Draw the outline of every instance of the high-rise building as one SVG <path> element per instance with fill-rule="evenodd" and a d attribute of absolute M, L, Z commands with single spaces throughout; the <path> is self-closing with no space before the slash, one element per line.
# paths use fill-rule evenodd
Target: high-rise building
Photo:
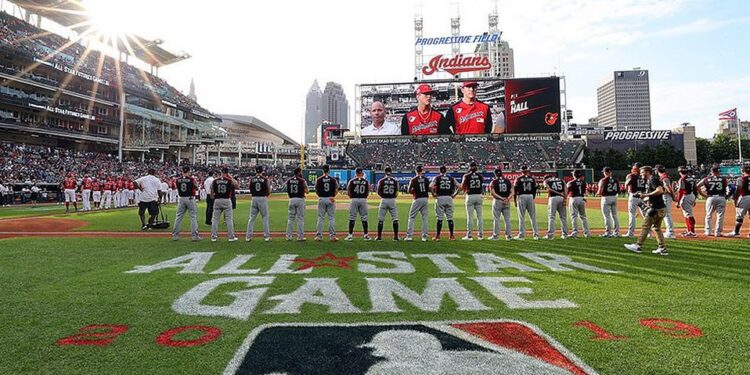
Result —
<path fill-rule="evenodd" d="M 328 82 L 322 94 L 322 101 L 321 120 L 329 122 L 333 124 L 337 124 L 341 125 L 343 129 L 348 129 L 348 103 L 343 89 L 340 84 L 333 82 Z"/>
<path fill-rule="evenodd" d="M 741 121 L 737 119 L 732 120 L 720 120 L 718 130 L 716 134 L 725 134 L 732 139 L 737 139 L 738 133 L 738 125 L 739 127 L 739 134 L 743 139 L 748 138 L 750 139 L 750 121 Z"/>
<path fill-rule="evenodd" d="M 477 77 L 494 77 L 506 79 L 514 78 L 514 53 L 508 42 L 503 40 L 498 40 L 497 42 L 489 43 L 489 42 L 478 44 L 475 49 L 475 54 L 478 56 L 488 56 L 491 66 L 492 67 L 488 70 L 477 72 Z"/>
<path fill-rule="evenodd" d="M 188 97 L 194 101 L 197 102 L 197 97 L 195 92 L 195 88 L 194 79 L 191 79 L 191 80 Z"/>
<path fill-rule="evenodd" d="M 322 93 L 319 87 L 317 80 L 315 80 L 308 93 L 306 99 L 305 125 L 304 134 L 304 144 L 312 144 L 317 143 L 317 130 L 322 121 Z"/>
<path fill-rule="evenodd" d="M 638 68 L 628 71 L 615 71 L 611 77 L 607 77 L 597 90 L 598 112 L 598 126 L 610 126 L 617 131 L 647 131 L 651 130 L 650 92 L 648 71 Z"/>

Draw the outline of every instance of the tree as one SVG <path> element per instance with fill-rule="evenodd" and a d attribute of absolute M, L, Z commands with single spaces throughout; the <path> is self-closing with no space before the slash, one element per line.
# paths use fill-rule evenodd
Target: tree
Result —
<path fill-rule="evenodd" d="M 711 163 L 719 163 L 724 160 L 733 160 L 739 158 L 738 151 L 738 146 L 736 140 L 732 140 L 727 134 L 717 134 L 714 138 L 711 144 Z"/>
<path fill-rule="evenodd" d="M 699 165 L 708 165 L 713 163 L 711 156 L 711 141 L 707 139 L 701 138 L 696 138 L 697 163 Z"/>

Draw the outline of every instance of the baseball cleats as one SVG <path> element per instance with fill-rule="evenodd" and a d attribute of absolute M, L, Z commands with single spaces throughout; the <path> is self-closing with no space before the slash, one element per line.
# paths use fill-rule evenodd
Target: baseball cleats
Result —
<path fill-rule="evenodd" d="M 412 237 L 410 236 L 406 236 L 404 239 L 404 241 L 410 242 L 413 241 Z"/>
<path fill-rule="evenodd" d="M 734 232 L 730 232 L 724 235 L 727 237 L 732 237 L 730 238 L 738 237 L 739 235 L 739 233 Z"/>
<path fill-rule="evenodd" d="M 217 242 L 218 239 L 217 238 L 213 238 L 212 236 L 211 241 L 212 242 Z"/>
<path fill-rule="evenodd" d="M 321 236 L 317 236 L 313 239 L 317 242 L 321 242 L 322 241 L 322 237 Z"/>
<path fill-rule="evenodd" d="M 236 237 L 231 237 L 233 238 L 229 238 L 228 241 L 229 242 L 233 242 L 238 241 L 238 238 Z"/>
<path fill-rule="evenodd" d="M 608 233 L 604 233 L 598 236 L 601 238 L 614 238 Z"/>
<path fill-rule="evenodd" d="M 372 238 L 368 235 L 370 234 L 366 234 L 363 236 L 363 240 L 366 241 L 370 241 Z"/>
<path fill-rule="evenodd" d="M 449 240 L 451 241 L 455 241 L 456 239 L 454 235 L 450 235 Z"/>
<path fill-rule="evenodd" d="M 269 242 L 273 240 L 272 239 L 271 237 L 265 237 L 264 240 L 265 242 Z"/>
<path fill-rule="evenodd" d="M 495 235 L 494 235 L 490 237 L 489 238 L 490 241 L 495 241 L 499 240 L 499 236 Z"/>
<path fill-rule="evenodd" d="M 642 250 L 640 245 L 636 244 L 625 244 L 624 247 L 628 250 L 635 253 L 639 254 L 642 253 Z"/>
<path fill-rule="evenodd" d="M 506 235 L 505 237 L 506 241 L 510 241 L 514 238 L 509 235 Z"/>
<path fill-rule="evenodd" d="M 382 241 L 382 237 L 378 236 L 379 237 L 376 237 L 375 241 L 379 241 L 378 242 Z"/>
<path fill-rule="evenodd" d="M 351 241 L 353 240 L 353 236 L 352 234 L 348 234 L 344 239 L 346 241 Z"/>
<path fill-rule="evenodd" d="M 525 237 L 520 235 L 516 235 L 518 236 L 513 237 L 513 240 L 517 240 L 521 241 L 525 240 Z"/>
<path fill-rule="evenodd" d="M 461 240 L 466 241 L 472 241 L 473 239 L 472 237 L 467 235 L 468 236 L 463 236 L 465 237 L 461 238 Z"/>
<path fill-rule="evenodd" d="M 665 238 L 670 239 L 676 239 L 676 237 L 674 233 L 667 233 L 665 236 Z"/>
<path fill-rule="evenodd" d="M 192 241 L 197 242 L 197 241 L 201 241 L 201 237 L 197 236 L 199 237 L 194 237 L 193 236 Z"/>
<path fill-rule="evenodd" d="M 540 240 L 540 236 L 536 234 L 533 236 L 533 240 L 537 241 Z"/>
<path fill-rule="evenodd" d="M 477 236 L 477 240 L 480 241 L 482 241 L 484 239 L 483 234 L 482 236 L 481 234 Z"/>
<path fill-rule="evenodd" d="M 421 238 L 422 242 L 427 242 L 428 240 L 428 236 L 424 235 Z"/>
<path fill-rule="evenodd" d="M 247 242 L 251 242 L 252 240 L 252 238 L 250 237 L 246 237 L 245 240 Z"/>
<path fill-rule="evenodd" d="M 332 237 L 330 237 L 329 240 L 331 242 L 337 242 L 338 240 L 338 238 L 334 236 Z"/>
<path fill-rule="evenodd" d="M 307 241 L 307 238 L 303 237 L 301 237 L 297 239 L 298 242 L 302 242 Z"/>
<path fill-rule="evenodd" d="M 433 236 L 433 241 L 440 241 L 441 237 L 440 239 L 440 236 L 435 236 L 434 238 Z"/>

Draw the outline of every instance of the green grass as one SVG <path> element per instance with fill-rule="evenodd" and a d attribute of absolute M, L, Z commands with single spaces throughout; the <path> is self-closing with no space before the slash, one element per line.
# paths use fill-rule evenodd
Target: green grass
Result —
<path fill-rule="evenodd" d="M 583 239 L 566 241 L 398 243 L 389 242 L 289 243 L 283 241 L 246 243 L 170 241 L 164 239 L 32 238 L 0 240 L 0 281 L 4 287 L 0 297 L 0 333 L 4 343 L 0 348 L 0 373 L 50 373 L 85 374 L 102 373 L 220 373 L 248 333 L 258 325 L 274 322 L 330 322 L 501 319 L 523 320 L 538 326 L 602 374 L 738 374 L 750 372 L 750 338 L 749 245 L 739 241 L 670 241 L 670 257 L 659 257 L 649 254 L 636 255 L 622 250 L 623 240 Z M 461 256 L 453 262 L 466 273 L 442 275 L 428 259 L 410 259 L 418 271 L 413 274 L 381 274 L 374 277 L 390 277 L 420 292 L 429 277 L 455 277 L 491 310 L 479 312 L 457 312 L 453 301 L 445 300 L 439 312 L 423 312 L 400 300 L 403 313 L 329 314 L 323 306 L 305 305 L 301 314 L 270 315 L 260 313 L 278 304 L 267 297 L 292 292 L 310 277 L 334 277 L 354 305 L 366 312 L 370 307 L 364 274 L 352 270 L 320 268 L 307 275 L 278 275 L 250 320 L 177 315 L 171 308 L 173 301 L 203 281 L 226 276 L 208 275 L 239 254 L 256 254 L 246 267 L 267 270 L 281 254 L 296 254 L 303 257 L 315 257 L 329 250 L 340 256 L 353 256 L 362 251 L 402 251 L 406 253 L 452 253 Z M 622 272 L 608 275 L 584 271 L 523 273 L 513 270 L 479 275 L 469 254 L 488 251 L 531 267 L 543 268 L 517 254 L 537 251 L 572 256 L 576 261 Z M 474 276 L 524 276 L 534 284 L 512 284 L 508 286 L 532 288 L 533 294 L 524 296 L 530 300 L 566 298 L 580 307 L 572 309 L 511 310 L 467 278 Z M 164 330 L 185 325 L 207 325 L 219 327 L 223 335 L 214 342 L 194 348 L 168 348 L 155 345 L 155 337 Z M 57 346 L 55 342 L 89 324 L 127 324 L 130 330 L 107 347 Z M 135 266 L 152 264 L 195 251 L 216 252 L 203 274 L 178 274 L 174 268 L 147 274 L 125 274 Z M 702 328 L 703 338 L 676 339 L 639 325 L 642 318 L 663 318 L 679 320 Z M 612 333 L 629 338 L 621 341 L 591 341 L 589 331 L 571 326 L 582 319 L 594 322 Z M 222 292 L 241 290 L 236 284 L 214 292 L 205 302 L 228 303 L 232 300 Z M 113 224 L 120 212 L 103 214 Z"/>
<path fill-rule="evenodd" d="M 33 207 L 30 205 L 17 205 L 0 208 L 0 219 L 11 218 L 29 217 L 43 215 L 64 214 L 65 210 L 64 205 L 51 204 L 51 205 L 46 204 Z"/>

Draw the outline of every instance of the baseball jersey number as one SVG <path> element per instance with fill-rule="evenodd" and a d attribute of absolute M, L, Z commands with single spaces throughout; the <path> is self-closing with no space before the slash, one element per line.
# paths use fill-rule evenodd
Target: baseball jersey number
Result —
<path fill-rule="evenodd" d="M 421 182 L 417 184 L 417 185 L 419 192 L 423 192 L 422 193 L 426 191 L 426 187 L 424 183 L 422 182 Z"/>
<path fill-rule="evenodd" d="M 469 185 L 470 189 L 474 189 L 481 188 L 481 181 L 477 179 L 478 180 L 470 180 Z"/>
<path fill-rule="evenodd" d="M 323 190 L 325 191 L 329 191 L 330 189 L 330 183 L 326 182 L 324 183 L 323 184 Z"/>
<path fill-rule="evenodd" d="M 218 193 L 223 194 L 225 194 L 227 191 L 227 186 L 222 184 L 217 186 Z"/>
<path fill-rule="evenodd" d="M 290 184 L 290 190 L 292 194 L 295 194 L 299 192 L 299 188 L 297 184 Z"/>
<path fill-rule="evenodd" d="M 395 193 L 395 186 L 391 185 L 385 185 L 383 188 L 383 193 L 386 195 L 390 195 Z"/>
<path fill-rule="evenodd" d="M 552 189 L 557 191 L 561 191 L 563 190 L 562 183 L 563 182 L 557 181 L 556 181 L 551 184 Z"/>
<path fill-rule="evenodd" d="M 353 191 L 357 194 L 364 194 L 365 192 L 366 187 L 363 185 L 355 185 Z"/>
<path fill-rule="evenodd" d="M 442 180 L 441 179 L 439 188 L 442 190 L 447 190 L 451 189 L 451 184 L 449 180 Z"/>
<path fill-rule="evenodd" d="M 183 192 L 187 192 L 188 188 L 187 183 L 181 183 L 180 187 L 180 191 Z"/>
<path fill-rule="evenodd" d="M 523 185 L 523 190 L 526 191 L 531 191 L 532 189 L 532 183 L 530 182 L 524 182 Z"/>
<path fill-rule="evenodd" d="M 720 182 L 709 182 L 709 190 L 712 191 L 722 191 L 723 189 L 723 184 Z"/>
<path fill-rule="evenodd" d="M 503 183 L 499 184 L 498 185 L 498 191 L 501 192 L 506 192 L 508 191 L 508 187 L 507 184 Z"/>
<path fill-rule="evenodd" d="M 259 192 L 262 190 L 262 184 L 260 182 L 256 182 L 255 185 L 255 189 L 258 193 Z"/>

